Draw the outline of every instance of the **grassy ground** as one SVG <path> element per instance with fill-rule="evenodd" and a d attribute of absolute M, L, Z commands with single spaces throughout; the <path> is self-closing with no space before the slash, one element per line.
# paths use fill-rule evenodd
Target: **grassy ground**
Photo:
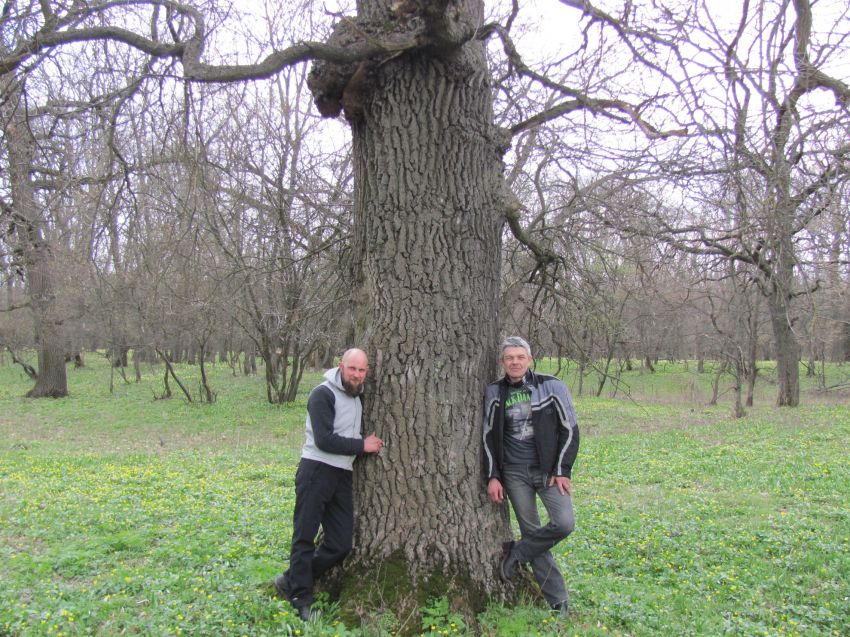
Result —
<path fill-rule="evenodd" d="M 266 404 L 260 378 L 235 377 L 221 364 L 213 372 L 212 383 L 220 398 L 215 405 L 188 404 L 179 399 L 153 400 L 161 391 L 161 369 L 146 369 L 142 384 L 117 382 L 110 394 L 108 366 L 91 354 L 87 368 L 69 372 L 70 397 L 59 400 L 22 399 L 30 384 L 16 367 L 0 367 L 0 635 L 360 635 L 335 621 L 332 606 L 326 604 L 322 620 L 306 626 L 295 618 L 288 604 L 270 598 L 262 585 L 279 571 L 288 552 L 293 498 L 292 481 L 303 434 L 304 401 L 280 408 Z M 718 407 L 705 407 L 711 376 L 668 364 L 654 374 L 635 372 L 626 377 L 632 399 L 577 398 L 583 435 L 581 456 L 575 472 L 577 531 L 556 549 L 573 595 L 573 614 L 559 624 L 534 605 L 513 609 L 492 606 L 478 619 L 480 635 L 850 635 L 850 410 L 848 396 L 804 394 L 802 408 L 780 410 L 771 406 L 775 391 L 766 372 L 756 405 L 745 419 L 733 421 L 727 395 Z M 425 634 L 473 634 L 436 599 L 426 610 Z M 192 369 L 182 368 L 190 387 L 197 387 Z"/>

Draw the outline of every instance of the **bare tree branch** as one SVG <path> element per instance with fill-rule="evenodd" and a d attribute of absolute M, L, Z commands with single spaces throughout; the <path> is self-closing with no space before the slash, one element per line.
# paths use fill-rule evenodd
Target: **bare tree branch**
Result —
<path fill-rule="evenodd" d="M 639 107 L 621 100 L 603 99 L 592 98 L 584 92 L 559 83 L 532 69 L 524 62 L 506 29 L 498 25 L 491 25 L 492 31 L 496 33 L 502 42 L 506 56 L 519 75 L 528 77 L 549 89 L 574 99 L 564 102 L 535 115 L 511 127 L 510 132 L 514 135 L 552 120 L 569 113 L 585 109 L 620 121 L 630 121 L 636 124 L 647 137 L 653 139 L 684 136 L 688 133 L 687 129 L 678 129 L 667 131 L 660 131 L 641 116 Z M 611 111 L 622 113 L 627 117 L 621 120 Z"/>

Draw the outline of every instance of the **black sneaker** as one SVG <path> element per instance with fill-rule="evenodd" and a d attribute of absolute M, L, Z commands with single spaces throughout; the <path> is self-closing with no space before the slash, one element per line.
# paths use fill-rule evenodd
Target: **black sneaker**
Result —
<path fill-rule="evenodd" d="M 312 616 L 311 609 L 311 605 L 304 605 L 302 606 L 297 606 L 295 607 L 301 620 L 307 622 L 311 620 Z"/>
<path fill-rule="evenodd" d="M 314 608 L 310 605 L 293 605 L 300 619 L 304 622 L 310 622 L 318 619 L 321 615 L 321 610 Z"/>
<path fill-rule="evenodd" d="M 557 616 L 561 618 L 567 617 L 569 614 L 569 599 L 564 600 L 564 601 L 557 603 L 551 605 L 551 611 L 553 616 Z"/>
<path fill-rule="evenodd" d="M 500 576 L 503 580 L 507 581 L 512 579 L 516 576 L 519 562 L 514 553 L 513 549 L 515 545 L 514 541 L 503 542 L 502 549 L 502 555 L 499 566 L 499 570 Z"/>

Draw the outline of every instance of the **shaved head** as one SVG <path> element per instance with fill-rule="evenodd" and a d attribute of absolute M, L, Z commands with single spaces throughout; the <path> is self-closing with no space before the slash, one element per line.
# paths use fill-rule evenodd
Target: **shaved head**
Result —
<path fill-rule="evenodd" d="M 356 348 L 350 348 L 343 353 L 339 367 L 340 369 L 342 384 L 348 394 L 356 396 L 362 393 L 368 369 L 368 358 L 366 354 L 363 350 Z"/>
<path fill-rule="evenodd" d="M 340 361 L 344 364 L 350 361 L 354 356 L 358 359 L 362 358 L 366 365 L 368 365 L 368 358 L 366 354 L 363 350 L 356 348 L 350 348 L 344 352 Z"/>

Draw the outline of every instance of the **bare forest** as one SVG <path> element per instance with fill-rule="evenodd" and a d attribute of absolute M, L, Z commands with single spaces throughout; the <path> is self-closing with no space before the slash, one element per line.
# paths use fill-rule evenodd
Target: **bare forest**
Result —
<path fill-rule="evenodd" d="M 651 368 L 661 360 L 720 363 L 735 376 L 739 410 L 750 401 L 761 361 L 776 362 L 776 404 L 794 408 L 800 401 L 799 373 L 817 375 L 824 361 L 850 363 L 850 10 L 843 0 L 771 0 L 731 3 L 710 0 L 606 1 L 359 0 L 355 3 L 134 0 L 3 0 L 0 51 L 0 340 L 4 363 L 20 365 L 32 378 L 32 397 L 67 395 L 67 367 L 104 355 L 127 382 L 153 363 L 163 376 L 163 395 L 215 402 L 215 386 L 183 387 L 172 363 L 231 365 L 234 374 L 255 374 L 271 403 L 294 401 L 304 369 L 328 366 L 346 345 L 363 346 L 373 359 L 369 418 L 379 436 L 396 442 L 366 478 L 381 481 L 380 518 L 359 519 L 359 543 L 374 560 L 401 556 L 414 579 L 436 568 L 466 577 L 485 592 L 506 595 L 481 548 L 494 545 L 505 522 L 492 516 L 479 482 L 478 396 L 494 373 L 499 335 L 525 334 L 541 356 L 580 366 L 578 393 L 602 393 L 627 366 Z M 450 536 L 415 511 L 463 506 Z M 447 463 L 435 474 L 422 465 L 421 449 Z M 365 556 L 346 568 L 369 569 Z"/>

